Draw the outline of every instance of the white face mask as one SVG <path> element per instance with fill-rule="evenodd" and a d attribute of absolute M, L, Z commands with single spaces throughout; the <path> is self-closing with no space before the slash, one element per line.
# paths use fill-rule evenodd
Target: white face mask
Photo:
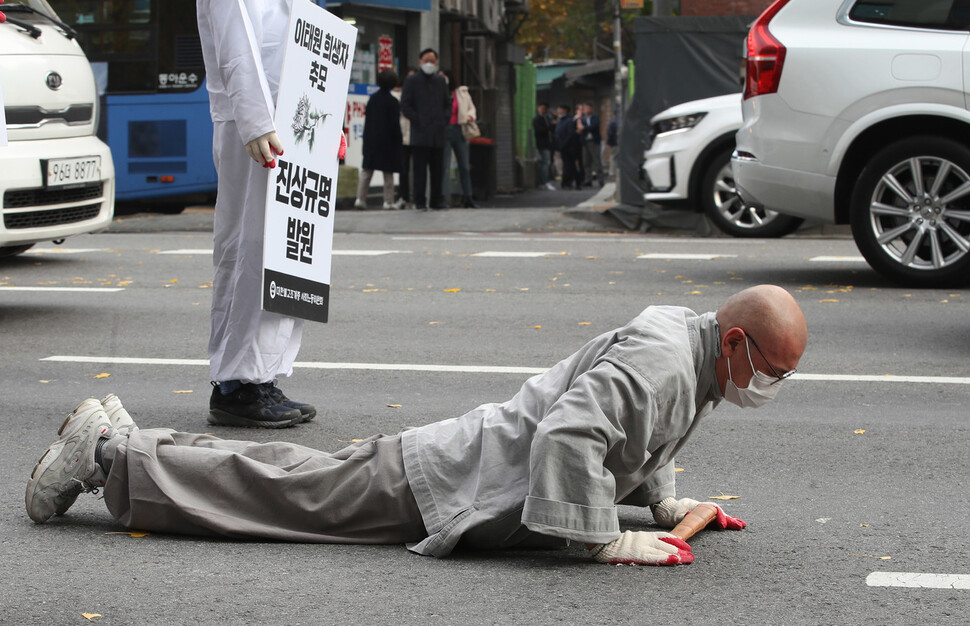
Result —
<path fill-rule="evenodd" d="M 725 385 L 724 399 L 742 408 L 756 408 L 762 406 L 775 397 L 782 382 L 755 369 L 752 362 L 747 337 L 745 337 L 746 351 L 751 368 L 754 373 L 747 387 L 743 389 L 738 388 L 732 379 L 730 358 L 727 362 L 729 378 Z"/>
<path fill-rule="evenodd" d="M 421 70 L 427 75 L 433 75 L 437 70 L 437 65 L 431 62 L 428 62 L 421 65 Z"/>

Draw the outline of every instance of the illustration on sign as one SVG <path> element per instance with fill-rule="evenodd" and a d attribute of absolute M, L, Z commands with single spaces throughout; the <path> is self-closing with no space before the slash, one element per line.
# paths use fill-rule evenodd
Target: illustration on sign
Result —
<path fill-rule="evenodd" d="M 356 40 L 356 29 L 336 16 L 308 0 L 293 0 L 285 55 L 280 79 L 275 118 L 276 128 L 283 128 L 288 122 L 293 138 L 283 137 L 285 152 L 277 160 L 277 167 L 269 171 L 264 231 L 262 305 L 264 310 L 314 321 L 326 322 L 328 318 L 335 192 L 339 165 L 337 154 L 342 130 L 339 123 L 345 109 L 350 76 L 350 64 Z"/>

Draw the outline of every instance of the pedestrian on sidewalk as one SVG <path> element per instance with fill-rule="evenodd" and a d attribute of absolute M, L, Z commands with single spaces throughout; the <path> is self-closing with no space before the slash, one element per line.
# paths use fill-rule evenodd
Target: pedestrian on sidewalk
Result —
<path fill-rule="evenodd" d="M 559 117 L 555 130 L 556 147 L 560 154 L 562 163 L 561 188 L 565 190 L 573 186 L 577 189 L 581 189 L 582 185 L 579 169 L 579 163 L 581 159 L 581 147 L 580 138 L 577 132 L 577 121 L 575 117 L 570 116 L 570 107 L 566 105 L 559 105 L 558 109 Z"/>
<path fill-rule="evenodd" d="M 400 124 L 400 104 L 390 91 L 398 84 L 397 74 L 392 70 L 382 70 L 377 77 L 379 90 L 370 97 L 366 106 L 363 136 L 363 159 L 356 200 L 354 205 L 356 209 L 366 209 L 367 196 L 374 171 L 381 171 L 383 175 L 383 210 L 399 208 L 394 205 L 394 173 L 400 171 L 403 158 L 402 147 L 402 136 Z"/>
<path fill-rule="evenodd" d="M 410 121 L 402 112 L 399 118 L 402 137 L 402 159 L 399 180 L 399 196 L 395 204 L 395 209 L 414 209 L 414 204 L 412 198 L 411 182 L 412 162 L 412 153 L 410 143 Z M 394 92 L 399 101 L 403 96 L 402 85 L 398 85 Z M 414 74 L 417 70 L 413 67 L 408 70 L 405 78 Z"/>
<path fill-rule="evenodd" d="M 556 190 L 551 181 L 551 172 L 553 141 L 553 133 L 555 126 L 555 121 L 548 109 L 548 103 L 542 102 L 537 107 L 537 112 L 532 121 L 536 150 L 540 158 L 539 171 L 539 186 L 549 190 Z"/>
<path fill-rule="evenodd" d="M 445 142 L 445 129 L 451 113 L 451 101 L 445 78 L 438 73 L 438 54 L 433 48 L 427 48 L 420 53 L 420 71 L 406 78 L 403 87 L 401 105 L 402 112 L 411 123 L 409 142 L 411 146 L 413 171 L 413 201 L 419 210 L 427 210 L 429 197 L 431 209 L 447 208 L 442 193 L 442 165 Z M 426 189 L 429 175 L 430 179 L 430 190 Z"/>
<path fill-rule="evenodd" d="M 594 175 L 602 188 L 605 184 L 605 180 L 600 152 L 601 148 L 600 123 L 599 116 L 594 113 L 592 103 L 587 102 L 581 105 L 582 110 L 580 131 L 581 135 L 583 168 L 585 177 L 583 182 L 584 186 L 592 186 Z"/>
<path fill-rule="evenodd" d="M 128 528 L 158 532 L 324 543 L 408 543 L 414 553 L 444 557 L 460 543 L 465 548 L 496 549 L 563 546 L 570 541 L 584 542 L 596 562 L 667 565 L 692 562 L 691 546 L 665 532 L 621 531 L 616 505 L 650 506 L 656 524 L 671 529 L 699 502 L 676 497 L 674 459 L 698 426 L 723 399 L 747 409 L 769 402 L 796 367 L 808 341 L 805 319 L 793 296 L 779 286 L 761 285 L 734 294 L 715 312 L 700 314 L 679 306 L 650 306 L 627 325 L 594 338 L 574 354 L 526 382 L 512 399 L 500 404 L 485 404 L 461 416 L 388 436 L 377 435 L 331 454 L 288 442 L 254 443 L 160 429 L 138 429 L 116 398 L 83 400 L 60 428 L 59 437 L 41 457 L 28 482 L 25 497 L 27 513 L 37 524 L 67 511 L 81 492 L 101 489 L 109 512 Z M 719 509 L 714 527 L 741 530 L 746 524 Z"/>
<path fill-rule="evenodd" d="M 451 156 L 453 152 L 457 162 L 458 176 L 462 189 L 461 208 L 477 208 L 473 200 L 469 158 L 469 144 L 465 136 L 469 123 L 475 123 L 477 119 L 477 111 L 466 85 L 457 85 L 451 70 L 443 70 L 442 74 L 445 78 L 450 90 L 451 102 L 449 122 L 446 128 L 445 137 L 446 143 L 444 151 L 442 175 L 443 185 L 443 196 L 447 204 L 451 199 Z"/>

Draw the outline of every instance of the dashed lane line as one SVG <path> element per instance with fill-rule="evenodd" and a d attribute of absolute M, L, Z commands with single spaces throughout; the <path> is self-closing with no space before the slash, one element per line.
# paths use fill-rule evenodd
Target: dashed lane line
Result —
<path fill-rule="evenodd" d="M 638 255 L 636 259 L 661 260 L 712 260 L 718 258 L 733 258 L 737 256 L 733 254 L 699 253 L 648 253 Z"/>
<path fill-rule="evenodd" d="M 475 257 L 494 258 L 537 258 L 551 256 L 562 256 L 562 252 L 525 252 L 503 251 L 485 251 L 483 252 L 475 253 L 469 256 Z"/>
<path fill-rule="evenodd" d="M 410 254 L 412 251 L 402 250 L 332 250 L 332 256 L 378 256 L 394 254 Z M 172 255 L 194 255 L 213 254 L 213 249 L 177 249 L 173 250 L 165 250 L 157 252 L 157 254 Z"/>
<path fill-rule="evenodd" d="M 964 574 L 948 574 L 901 572 L 873 572 L 866 577 L 866 584 L 871 587 L 896 587 L 919 588 L 950 589 L 970 589 L 970 575 Z"/>
<path fill-rule="evenodd" d="M 44 292 L 65 292 L 88 293 L 108 293 L 124 291 L 124 288 L 118 287 L 107 288 L 81 287 L 44 287 L 22 286 L 1 286 L 0 291 Z"/>
<path fill-rule="evenodd" d="M 408 371 L 466 373 L 491 373 L 540 374 L 546 372 L 548 368 L 520 366 L 464 365 L 385 363 L 335 362 L 311 362 L 294 362 L 294 367 L 312 369 L 351 370 Z M 795 373 L 789 380 L 845 382 L 894 382 L 936 384 L 955 384 L 970 385 L 970 377 L 901 376 L 895 375 L 861 375 L 815 374 Z M 208 361 L 204 359 L 176 359 L 152 358 L 96 356 L 92 355 L 53 355 L 39 359 L 43 361 L 62 362 L 115 364 L 208 366 Z"/>
<path fill-rule="evenodd" d="M 861 256 L 819 256 L 808 258 L 809 262 L 853 262 L 866 263 L 865 259 Z"/>

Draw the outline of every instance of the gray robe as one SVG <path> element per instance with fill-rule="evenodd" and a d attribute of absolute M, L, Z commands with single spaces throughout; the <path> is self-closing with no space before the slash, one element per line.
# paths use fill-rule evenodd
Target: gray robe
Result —
<path fill-rule="evenodd" d="M 443 556 L 451 552 L 461 538 L 468 547 L 485 548 L 561 544 L 568 540 L 603 544 L 620 536 L 616 504 L 647 506 L 675 494 L 673 459 L 700 420 L 721 400 L 713 363 L 719 355 L 719 333 L 714 313 L 699 315 L 683 307 L 650 306 L 626 326 L 597 337 L 545 373 L 529 379 L 512 399 L 502 404 L 485 404 L 462 416 L 402 432 L 405 471 L 429 536 L 408 548 L 420 554 Z"/>

